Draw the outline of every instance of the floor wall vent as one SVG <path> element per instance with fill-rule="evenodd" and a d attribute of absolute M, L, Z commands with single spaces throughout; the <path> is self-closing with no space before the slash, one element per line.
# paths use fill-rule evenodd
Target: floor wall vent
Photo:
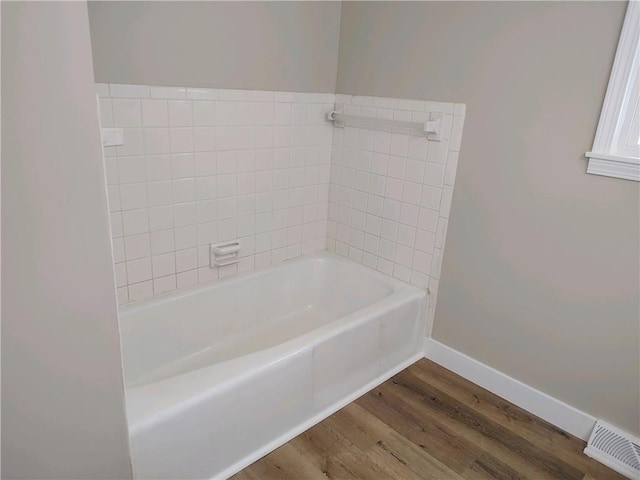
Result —
<path fill-rule="evenodd" d="M 598 420 L 590 437 L 584 452 L 588 456 L 606 465 L 633 480 L 640 479 L 640 439 L 634 437 L 628 433 L 621 430 L 605 422 Z"/>

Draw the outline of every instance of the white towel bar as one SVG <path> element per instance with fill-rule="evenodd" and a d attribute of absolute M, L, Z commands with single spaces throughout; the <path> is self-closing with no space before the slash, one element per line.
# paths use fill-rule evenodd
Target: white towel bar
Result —
<path fill-rule="evenodd" d="M 442 113 L 438 112 L 430 112 L 428 121 L 423 123 L 419 122 L 412 122 L 397 120 L 375 118 L 351 115 L 345 114 L 340 111 L 332 111 L 327 114 L 327 120 L 333 122 L 335 127 L 342 127 L 349 126 L 363 128 L 388 130 L 394 132 L 404 132 L 419 136 L 426 136 L 430 140 L 440 141 L 440 137 L 442 122 Z"/>

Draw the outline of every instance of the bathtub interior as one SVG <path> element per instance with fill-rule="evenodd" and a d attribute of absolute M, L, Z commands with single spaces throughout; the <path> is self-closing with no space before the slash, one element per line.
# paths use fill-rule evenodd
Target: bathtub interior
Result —
<path fill-rule="evenodd" d="M 384 281 L 379 275 L 345 261 L 336 260 L 327 254 L 305 259 L 219 283 L 212 287 L 199 288 L 185 293 L 173 294 L 138 305 L 133 304 L 121 309 L 121 322 L 123 361 L 127 388 L 133 388 L 182 374 L 204 366 L 223 362 L 274 346 L 305 334 L 391 295 L 394 291 L 394 283 Z"/>

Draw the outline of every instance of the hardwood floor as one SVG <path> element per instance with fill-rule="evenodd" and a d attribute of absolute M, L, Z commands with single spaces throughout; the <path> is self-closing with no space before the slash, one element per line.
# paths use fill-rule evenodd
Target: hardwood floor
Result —
<path fill-rule="evenodd" d="M 395 479 L 407 480 L 514 479 L 541 480 L 552 479 L 581 480 L 616 480 L 625 478 L 583 455 L 584 442 L 570 435 L 430 361 L 423 359 L 234 476 L 232 480 Z"/>

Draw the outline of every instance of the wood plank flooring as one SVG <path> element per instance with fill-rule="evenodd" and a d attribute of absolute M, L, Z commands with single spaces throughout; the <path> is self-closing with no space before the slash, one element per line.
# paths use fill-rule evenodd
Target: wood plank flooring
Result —
<path fill-rule="evenodd" d="M 584 442 L 428 360 L 422 359 L 384 383 L 234 476 L 232 480 L 398 479 L 405 480 L 508 480 L 624 480 L 619 474 L 583 455 Z"/>

